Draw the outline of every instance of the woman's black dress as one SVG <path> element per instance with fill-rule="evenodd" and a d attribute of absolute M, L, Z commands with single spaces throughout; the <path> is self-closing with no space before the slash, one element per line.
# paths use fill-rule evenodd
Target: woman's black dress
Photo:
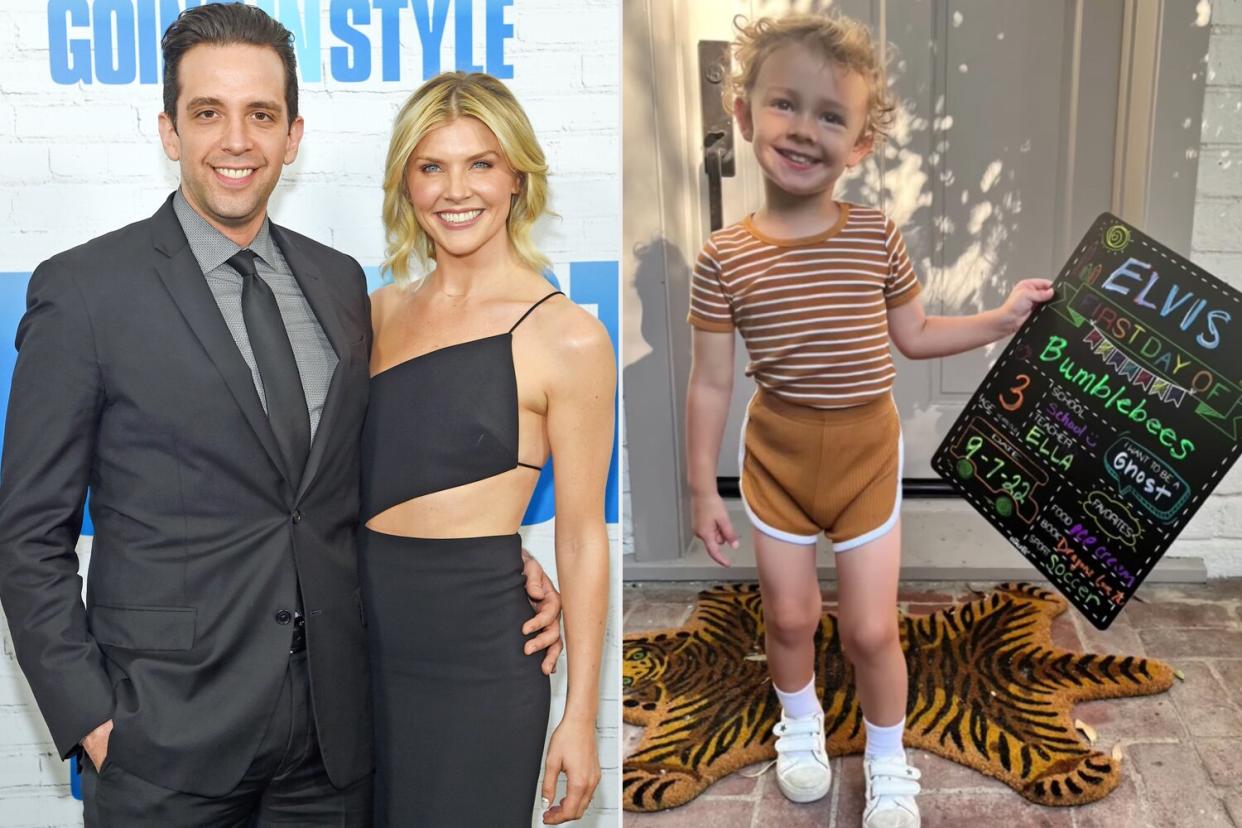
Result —
<path fill-rule="evenodd" d="M 525 656 L 521 625 L 534 615 L 523 585 L 520 535 L 441 539 L 395 536 L 364 528 L 359 531 L 360 571 L 369 638 L 375 718 L 377 826 L 527 828 L 531 822 L 547 728 L 550 686 L 541 670 L 542 652 Z M 362 445 L 362 510 L 365 521 L 406 500 L 481 480 L 526 464 L 517 462 L 518 402 L 510 332 L 446 347 L 401 363 L 373 377 Z"/>

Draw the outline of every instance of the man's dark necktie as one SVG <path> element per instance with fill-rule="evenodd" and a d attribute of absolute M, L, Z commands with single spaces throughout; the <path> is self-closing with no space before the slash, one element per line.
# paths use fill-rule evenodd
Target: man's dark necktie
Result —
<path fill-rule="evenodd" d="M 264 280 L 258 275 L 255 263 L 256 254 L 250 250 L 242 250 L 227 261 L 242 277 L 243 286 L 241 303 L 244 323 L 263 385 L 269 421 L 286 464 L 289 479 L 296 488 L 307 459 L 310 442 L 310 428 L 307 404 L 293 350 L 273 292 Z"/>

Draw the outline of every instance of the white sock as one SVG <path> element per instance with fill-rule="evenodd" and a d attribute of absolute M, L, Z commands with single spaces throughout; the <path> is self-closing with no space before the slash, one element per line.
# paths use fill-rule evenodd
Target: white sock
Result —
<path fill-rule="evenodd" d="M 905 757 L 903 745 L 903 737 L 905 726 L 904 718 L 896 725 L 884 727 L 875 725 L 865 719 L 866 739 L 865 758 L 872 759 L 891 757 Z"/>
<path fill-rule="evenodd" d="M 816 692 L 814 675 L 813 673 L 810 682 L 800 690 L 792 692 L 787 692 L 774 685 L 773 686 L 787 718 L 804 718 L 821 712 L 822 708 Z"/>

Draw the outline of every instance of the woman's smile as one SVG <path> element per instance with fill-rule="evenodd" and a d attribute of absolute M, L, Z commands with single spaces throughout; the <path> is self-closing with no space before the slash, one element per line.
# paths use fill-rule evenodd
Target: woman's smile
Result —
<path fill-rule="evenodd" d="M 435 214 L 437 218 L 447 226 L 453 229 L 461 229 L 472 226 L 484 211 L 481 209 L 469 209 L 471 210 L 442 211 Z"/>

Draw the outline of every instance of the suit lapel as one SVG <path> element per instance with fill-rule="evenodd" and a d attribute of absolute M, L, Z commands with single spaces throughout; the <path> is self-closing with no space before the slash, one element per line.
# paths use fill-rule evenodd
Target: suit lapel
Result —
<path fill-rule="evenodd" d="M 339 303 L 326 283 L 317 264 L 298 244 L 291 234 L 273 223 L 269 225 L 273 236 L 338 358 L 325 399 L 320 419 L 301 478 L 296 500 L 300 501 L 319 470 L 343 399 L 347 364 L 351 357 L 345 330 L 340 317 Z"/>
<path fill-rule="evenodd" d="M 251 372 L 235 343 L 197 261 L 190 248 L 173 208 L 171 196 L 153 218 L 154 246 L 166 258 L 157 262 L 156 271 L 183 317 L 217 369 L 275 467 L 288 480 L 275 438 L 258 396 Z"/>

